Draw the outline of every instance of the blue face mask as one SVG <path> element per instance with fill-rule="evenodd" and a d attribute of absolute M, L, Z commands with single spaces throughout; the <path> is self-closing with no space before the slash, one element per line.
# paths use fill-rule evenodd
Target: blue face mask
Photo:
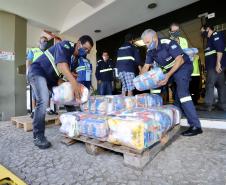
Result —
<path fill-rule="evenodd" d="M 148 50 L 152 50 L 156 48 L 156 41 L 152 41 L 152 43 L 148 46 Z"/>
<path fill-rule="evenodd" d="M 84 48 L 80 48 L 79 47 L 78 52 L 79 57 L 86 57 L 87 53 L 85 49 Z"/>

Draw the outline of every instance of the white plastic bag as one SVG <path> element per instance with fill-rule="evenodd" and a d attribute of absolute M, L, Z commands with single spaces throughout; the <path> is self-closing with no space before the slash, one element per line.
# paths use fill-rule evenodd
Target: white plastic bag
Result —
<path fill-rule="evenodd" d="M 62 124 L 60 128 L 60 132 L 65 134 L 70 137 L 74 137 L 79 136 L 79 132 L 78 121 L 79 119 L 76 114 L 72 112 L 73 113 L 67 113 L 63 114 L 60 116 L 60 120 Z"/>
<path fill-rule="evenodd" d="M 74 91 L 73 93 L 72 87 L 70 83 L 71 82 L 65 82 L 60 85 L 56 87 L 53 87 L 53 101 L 58 104 L 71 105 L 75 105 L 87 102 L 89 95 L 89 91 L 84 85 L 80 84 L 81 89 L 82 93 L 81 100 L 76 100 L 74 96 Z"/>

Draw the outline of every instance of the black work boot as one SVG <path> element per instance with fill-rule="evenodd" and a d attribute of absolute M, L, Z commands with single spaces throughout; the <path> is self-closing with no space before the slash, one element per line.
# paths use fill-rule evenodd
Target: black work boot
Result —
<path fill-rule="evenodd" d="M 50 147 L 51 145 L 51 143 L 47 140 L 45 136 L 38 136 L 34 138 L 34 142 L 33 140 L 35 146 L 39 147 L 39 149 L 46 149 Z"/>
<path fill-rule="evenodd" d="M 204 133 L 203 132 L 201 128 L 195 127 L 189 127 L 189 129 L 181 133 L 183 134 L 180 135 L 187 136 L 194 136 L 200 134 Z"/>

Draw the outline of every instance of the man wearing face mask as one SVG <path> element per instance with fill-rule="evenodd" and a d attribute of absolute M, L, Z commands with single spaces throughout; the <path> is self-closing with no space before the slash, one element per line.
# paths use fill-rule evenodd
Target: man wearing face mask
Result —
<path fill-rule="evenodd" d="M 28 79 L 34 91 L 37 100 L 37 104 L 34 115 L 33 123 L 33 129 L 34 145 L 39 147 L 41 149 L 45 149 L 50 147 L 51 143 L 46 139 L 45 134 L 45 114 L 46 108 L 48 104 L 49 98 L 49 90 L 52 90 L 52 87 L 57 86 L 59 81 L 62 81 L 63 77 L 67 79 L 71 83 L 76 99 L 80 99 L 81 95 L 80 87 L 78 83 L 72 73 L 70 69 L 72 55 L 76 58 L 81 55 L 85 53 L 89 53 L 93 46 L 93 41 L 91 37 L 87 35 L 83 35 L 85 36 L 80 37 L 76 45 L 74 43 L 67 41 L 62 41 L 51 47 L 47 50 L 33 63 L 31 65 L 28 72 Z"/>
<path fill-rule="evenodd" d="M 205 65 L 207 73 L 206 89 L 205 100 L 205 106 L 199 108 L 200 110 L 211 111 L 213 110 L 214 96 L 214 87 L 216 86 L 218 93 L 219 98 L 216 107 L 220 110 L 226 111 L 226 91 L 225 76 L 224 72 L 226 68 L 226 54 L 223 33 L 214 31 L 214 27 L 210 24 L 207 24 L 203 26 L 202 25 L 201 30 L 202 36 L 207 39 L 207 43 L 205 51 Z"/>
<path fill-rule="evenodd" d="M 110 57 L 109 56 L 108 52 L 104 51 L 102 55 L 102 60 L 100 60 L 97 62 L 96 73 L 96 78 L 98 82 L 98 86 L 99 94 L 102 95 L 111 95 L 112 93 L 112 86 L 113 76 L 114 64 L 112 60 L 108 58 Z"/>
<path fill-rule="evenodd" d="M 174 40 L 179 44 L 182 49 L 188 48 L 188 43 L 186 39 L 182 37 L 180 37 L 180 28 L 178 23 L 172 23 L 170 26 L 169 31 L 170 39 Z M 174 82 L 170 87 L 173 93 L 174 103 L 174 105 L 179 106 L 177 107 L 182 108 L 180 107 L 180 103 L 178 100 L 178 103 L 176 98 L 175 97 L 176 85 Z"/>
<path fill-rule="evenodd" d="M 186 39 L 180 36 L 180 29 L 179 24 L 175 23 L 172 23 L 170 26 L 169 32 L 170 38 L 170 39 L 174 40 L 179 44 L 182 49 L 188 48 L 188 43 Z"/>
<path fill-rule="evenodd" d="M 31 64 L 34 62 L 43 54 L 47 47 L 48 41 L 48 40 L 45 36 L 41 36 L 43 37 L 40 37 L 39 43 L 39 47 L 34 48 L 30 49 L 27 56 L 26 65 L 26 70 L 28 73 L 28 70 Z M 31 114 L 31 118 L 33 118 L 34 114 L 34 112 L 36 105 L 36 100 L 34 92 L 32 90 L 32 109 L 33 109 Z M 48 109 L 47 113 L 50 114 L 56 114 L 56 112 L 52 110 L 48 107 Z"/>
<path fill-rule="evenodd" d="M 181 106 L 184 112 L 190 126 L 188 130 L 182 133 L 182 135 L 187 136 L 193 136 L 202 133 L 201 125 L 199 120 L 191 97 L 189 91 L 189 83 L 191 75 L 193 68 L 192 63 L 187 55 L 183 51 L 176 41 L 168 39 L 159 39 L 156 32 L 152 28 L 144 31 L 141 37 L 148 48 L 147 53 L 145 64 L 142 70 L 142 73 L 147 72 L 152 65 L 153 65 L 154 61 L 166 71 L 166 75 L 165 79 L 159 82 L 159 86 L 166 85 L 169 80 L 175 81 L 177 87 L 176 92 L 176 98 L 180 100 Z"/>

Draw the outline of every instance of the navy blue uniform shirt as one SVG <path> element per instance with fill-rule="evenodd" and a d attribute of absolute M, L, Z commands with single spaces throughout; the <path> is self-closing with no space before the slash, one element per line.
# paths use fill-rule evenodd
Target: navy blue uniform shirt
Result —
<path fill-rule="evenodd" d="M 117 56 L 117 60 L 116 67 L 118 70 L 118 72 L 123 72 L 123 71 L 127 72 L 131 72 L 135 73 L 137 70 L 137 66 L 141 64 L 141 58 L 140 60 L 139 50 L 134 46 L 128 42 L 126 42 L 118 49 Z"/>
<path fill-rule="evenodd" d="M 215 70 L 217 58 L 217 53 L 215 52 L 222 52 L 223 54 L 223 56 L 221 62 L 222 67 L 225 68 L 226 66 L 226 55 L 225 51 L 224 36 L 222 32 L 215 32 L 209 37 L 211 38 L 207 38 L 207 43 L 205 51 L 205 62 L 206 70 L 210 70 L 213 69 Z"/>
<path fill-rule="evenodd" d="M 29 73 L 33 75 L 37 75 L 42 76 L 47 79 L 47 83 L 49 87 L 50 88 L 57 85 L 59 78 L 56 73 L 51 63 L 45 54 L 43 54 L 35 61 L 37 62 L 32 63 L 29 69 Z M 52 55 L 53 56 L 55 65 L 57 65 L 59 63 L 67 63 L 69 66 L 70 68 L 71 58 L 74 52 L 74 43 L 70 42 L 65 40 L 66 41 L 62 41 L 51 47 L 48 50 Z"/>
<path fill-rule="evenodd" d="M 113 61 L 110 59 L 106 61 L 106 62 L 102 60 L 100 60 L 97 62 L 96 71 L 96 76 L 97 80 L 106 81 L 113 81 L 113 71 L 115 66 Z"/>
<path fill-rule="evenodd" d="M 188 64 L 192 64 L 192 63 L 189 58 L 188 55 L 185 54 L 177 42 L 173 40 L 169 39 L 159 39 L 158 41 L 158 45 L 157 49 L 149 50 L 147 52 L 145 64 L 154 64 L 154 61 L 161 67 L 165 68 L 165 66 L 169 65 L 169 66 L 166 70 L 168 71 L 173 67 L 170 65 L 169 64 L 173 62 L 177 56 L 182 55 L 185 63 L 182 65 Z"/>

